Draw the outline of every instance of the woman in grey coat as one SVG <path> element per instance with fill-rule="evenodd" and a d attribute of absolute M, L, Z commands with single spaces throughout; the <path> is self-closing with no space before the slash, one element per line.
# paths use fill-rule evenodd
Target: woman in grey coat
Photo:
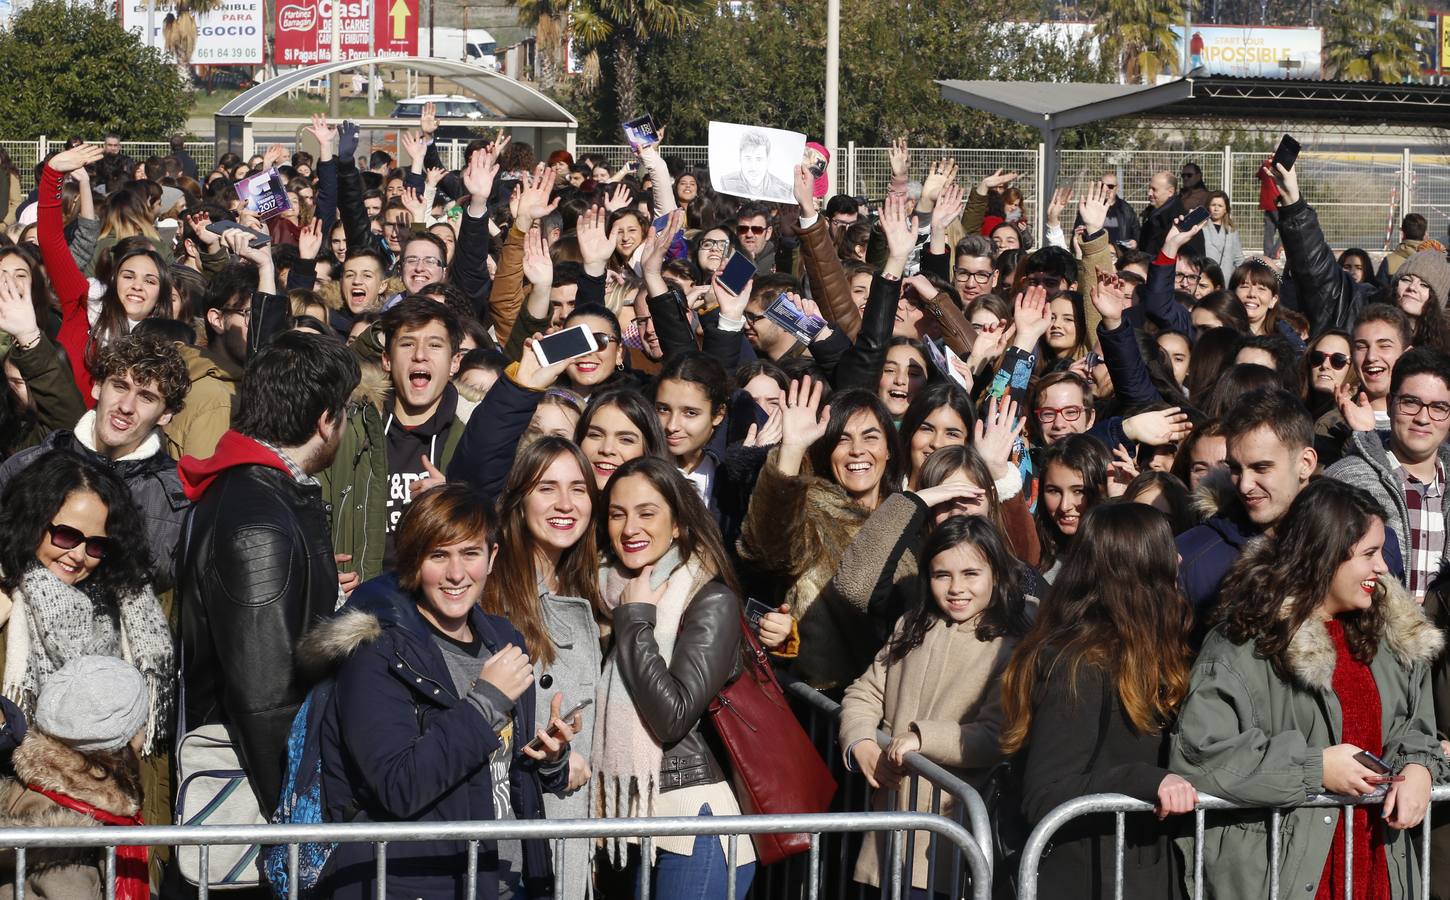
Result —
<path fill-rule="evenodd" d="M 601 609 L 597 576 L 599 561 L 592 516 L 598 494 L 589 464 L 577 446 L 564 438 L 545 437 L 519 452 L 499 500 L 500 551 L 484 597 L 485 611 L 505 617 L 522 633 L 535 666 L 536 688 L 548 696 L 536 702 L 538 715 L 549 716 L 549 698 L 562 693 L 564 713 L 586 700 L 592 703 L 602 666 L 597 610 Z M 571 754 L 568 788 L 558 795 L 544 794 L 545 817 L 552 819 L 591 818 L 589 749 L 592 744 L 596 713 L 586 708 L 575 739 Z M 580 839 L 554 842 L 555 897 L 559 900 L 578 900 L 591 895 L 593 840 Z"/>
<path fill-rule="evenodd" d="M 1225 273 L 1230 272 L 1242 262 L 1245 256 L 1238 232 L 1231 216 L 1231 202 L 1227 194 L 1221 191 L 1211 193 L 1208 204 L 1211 219 L 1201 232 L 1204 239 L 1204 259 L 1214 263 Z"/>

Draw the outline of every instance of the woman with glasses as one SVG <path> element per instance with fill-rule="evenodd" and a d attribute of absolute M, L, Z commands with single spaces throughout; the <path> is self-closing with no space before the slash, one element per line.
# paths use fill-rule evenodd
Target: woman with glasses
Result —
<path fill-rule="evenodd" d="M 1358 380 L 1352 362 L 1350 334 L 1337 329 L 1331 329 L 1320 334 L 1311 341 L 1304 357 L 1304 400 L 1312 415 L 1316 418 L 1336 407 L 1335 393 L 1342 384 L 1357 386 Z"/>
<path fill-rule="evenodd" d="M 0 502 L 0 608 L 4 608 L 3 640 L 4 694 L 30 716 L 45 681 L 73 658 L 90 655 L 118 656 L 133 664 L 147 681 L 153 704 L 143 753 L 150 754 L 169 749 L 169 720 L 175 694 L 173 639 L 166 615 L 151 588 L 153 573 L 145 526 L 125 484 L 110 471 L 70 453 L 53 450 L 27 467 L 24 478 L 11 479 Z"/>
<path fill-rule="evenodd" d="M 562 327 L 566 329 L 579 325 L 588 325 L 597 345 L 597 350 L 570 360 L 565 370 L 568 388 L 584 401 L 607 383 L 613 383 L 625 370 L 625 356 L 622 343 L 622 333 L 617 317 L 604 305 L 589 303 L 576 308 L 565 320 Z"/>

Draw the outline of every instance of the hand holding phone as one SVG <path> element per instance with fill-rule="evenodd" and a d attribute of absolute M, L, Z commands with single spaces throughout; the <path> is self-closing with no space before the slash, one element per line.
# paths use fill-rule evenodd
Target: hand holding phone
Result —
<path fill-rule="evenodd" d="M 1387 762 L 1367 750 L 1363 750 L 1353 756 L 1355 761 L 1376 773 L 1375 775 L 1366 777 L 1365 781 L 1370 784 L 1385 784 L 1396 783 L 1405 781 L 1405 776 L 1401 774 L 1394 774 L 1392 769 Z"/>
<path fill-rule="evenodd" d="M 224 219 L 219 221 L 209 223 L 206 227 L 207 231 L 220 236 L 231 230 L 240 230 L 248 232 L 252 237 L 249 244 L 255 250 L 270 244 L 270 234 L 247 228 L 232 220 Z"/>
<path fill-rule="evenodd" d="M 744 253 L 738 252 L 731 255 L 719 271 L 717 275 L 720 284 L 733 294 L 738 295 L 745 286 L 757 274 L 757 267 Z"/>
<path fill-rule="evenodd" d="M 533 340 L 533 349 L 540 366 L 546 368 L 552 365 L 594 352 L 600 349 L 592 331 L 588 325 L 581 324 Z"/>
<path fill-rule="evenodd" d="M 1271 172 L 1274 166 L 1281 166 L 1286 170 L 1293 169 L 1301 148 L 1300 143 L 1290 135 L 1285 134 L 1281 139 L 1272 159 Z"/>
<path fill-rule="evenodd" d="M 1185 232 L 1189 231 L 1200 223 L 1206 221 L 1210 218 L 1210 212 L 1207 206 L 1200 206 L 1191 210 L 1181 218 L 1176 227 L 1180 231 Z"/>
<path fill-rule="evenodd" d="M 585 709 L 592 705 L 594 701 L 586 698 L 578 703 L 569 710 L 558 717 L 567 723 L 571 723 L 571 727 L 579 727 L 573 724 L 577 716 Z M 540 737 L 536 735 L 526 746 L 527 749 L 537 752 L 544 751 L 544 746 Z M 557 738 L 558 730 L 551 722 L 547 732 L 551 738 Z"/>

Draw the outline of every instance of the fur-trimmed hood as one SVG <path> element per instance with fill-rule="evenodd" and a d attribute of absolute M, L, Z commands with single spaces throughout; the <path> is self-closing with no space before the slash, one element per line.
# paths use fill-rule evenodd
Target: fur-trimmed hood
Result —
<path fill-rule="evenodd" d="M 93 768 L 84 755 L 52 737 L 32 727 L 19 748 L 14 751 L 12 759 L 18 783 L 62 794 L 118 816 L 134 816 L 140 809 L 142 797 L 128 793 L 116 780 L 99 780 L 92 775 Z M 44 824 L 25 812 L 14 813 L 12 807 L 4 811 L 0 824 L 7 826 Z M 48 812 L 39 818 L 63 819 L 67 825 L 76 825 L 76 816 L 93 825 L 95 821 L 67 810 L 57 809 L 52 817 Z"/>
<path fill-rule="evenodd" d="M 1433 662 L 1444 647 L 1444 636 L 1427 618 L 1399 581 L 1390 574 L 1379 578 L 1379 596 L 1377 600 L 1384 612 L 1384 630 L 1381 636 L 1382 646 L 1388 649 L 1404 669 Z M 1337 662 L 1337 654 L 1327 629 L 1319 619 L 1311 618 L 1304 622 L 1290 640 L 1285 656 L 1289 671 L 1306 688 L 1331 692 L 1333 675 Z M 1275 550 L 1273 542 L 1262 537 L 1251 542 L 1244 552 L 1244 563 L 1251 564 L 1266 563 Z M 1294 597 L 1286 597 L 1280 609 L 1286 614 L 1294 602 Z"/>
<path fill-rule="evenodd" d="M 1220 467 L 1214 467 L 1202 479 L 1192 493 L 1192 500 L 1195 511 L 1202 520 L 1223 516 L 1238 516 L 1242 510 L 1242 505 L 1228 471 Z"/>
<path fill-rule="evenodd" d="M 361 646 L 376 641 L 383 633 L 384 623 L 376 612 L 348 607 L 311 628 L 298 643 L 297 650 L 298 665 L 302 671 L 314 676 L 325 675 L 338 667 Z"/>
<path fill-rule="evenodd" d="M 385 402 L 391 391 L 391 386 L 388 378 L 379 364 L 372 362 L 360 362 L 361 377 L 358 385 L 350 396 L 350 402 L 370 404 L 380 412 L 384 409 Z"/>

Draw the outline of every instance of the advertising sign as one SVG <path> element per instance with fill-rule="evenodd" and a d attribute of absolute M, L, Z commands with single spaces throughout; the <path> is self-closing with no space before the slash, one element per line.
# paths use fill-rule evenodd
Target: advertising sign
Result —
<path fill-rule="evenodd" d="M 1316 28 L 1227 26 L 1194 26 L 1189 34 L 1190 69 L 1204 68 L 1209 74 L 1247 77 L 1320 78 L 1322 70 L 1322 30 Z M 1182 25 L 1172 27 L 1181 52 L 1184 31 Z"/>
<path fill-rule="evenodd" d="M 307 65 L 331 61 L 333 4 L 337 3 L 340 22 L 340 47 L 342 60 L 367 58 L 369 39 L 369 6 L 365 0 L 278 0 L 275 33 L 275 63 L 280 66 Z M 377 4 L 373 30 L 376 56 L 416 56 L 418 49 L 418 0 L 374 0 Z"/>
<path fill-rule="evenodd" d="M 195 65 L 261 65 L 264 61 L 264 31 L 265 15 L 263 0 L 226 0 L 216 10 L 204 14 L 193 13 L 197 23 L 197 43 L 190 62 Z M 157 6 L 152 13 L 153 33 L 147 37 L 148 0 L 120 0 L 123 27 L 139 35 L 145 45 L 159 48 L 164 47 L 163 24 L 168 11 Z"/>

